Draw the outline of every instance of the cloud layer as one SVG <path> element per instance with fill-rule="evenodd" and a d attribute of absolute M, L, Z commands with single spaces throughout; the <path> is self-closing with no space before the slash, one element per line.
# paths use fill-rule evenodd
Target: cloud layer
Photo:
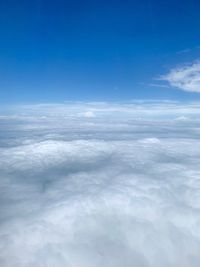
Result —
<path fill-rule="evenodd" d="M 75 267 L 119 267 L 153 267 L 168 266 L 198 267 L 200 260 L 200 146 L 199 138 L 200 132 L 199 103 L 184 105 L 169 102 L 157 103 L 150 102 L 121 104 L 101 103 L 68 103 L 61 105 L 22 106 L 8 114 L 3 114 L 0 118 L 1 135 L 0 142 L 0 266 L 5 267 L 47 267 Z M 85 116 L 81 114 L 93 114 L 93 116 Z"/>
<path fill-rule="evenodd" d="M 195 92 L 199 93 L 200 91 L 200 62 L 196 62 L 189 65 L 183 66 L 176 68 L 172 69 L 167 75 L 162 76 L 160 80 L 164 80 L 168 82 L 172 87 L 175 87 L 182 90 L 190 92 Z"/>

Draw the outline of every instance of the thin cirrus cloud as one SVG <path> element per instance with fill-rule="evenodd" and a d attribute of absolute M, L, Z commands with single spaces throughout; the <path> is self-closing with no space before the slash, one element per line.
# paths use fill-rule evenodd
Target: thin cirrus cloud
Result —
<path fill-rule="evenodd" d="M 196 103 L 183 104 L 167 101 L 159 102 L 143 101 L 126 103 L 75 103 L 23 106 L 13 107 L 9 113 L 0 117 L 0 266 L 40 267 L 47 266 L 68 267 L 72 266 L 81 267 L 133 267 L 153 267 L 168 266 L 199 267 L 200 235 L 199 225 L 200 219 L 200 144 L 199 140 L 200 132 L 200 105 Z"/>
<path fill-rule="evenodd" d="M 160 77 L 159 80 L 167 81 L 169 84 L 171 86 L 184 91 L 189 92 L 193 92 L 200 93 L 200 62 L 199 61 L 186 65 L 171 69 L 169 73 Z"/>

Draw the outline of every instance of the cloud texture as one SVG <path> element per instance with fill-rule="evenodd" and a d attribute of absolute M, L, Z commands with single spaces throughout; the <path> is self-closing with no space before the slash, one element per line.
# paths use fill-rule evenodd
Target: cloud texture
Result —
<path fill-rule="evenodd" d="M 0 266 L 5 267 L 109 267 L 178 267 L 199 267 L 200 255 L 200 137 L 199 104 L 193 103 L 185 105 L 170 102 L 156 103 L 139 102 L 122 104 L 96 103 L 72 103 L 48 105 L 38 105 L 14 107 L 0 116 Z"/>
<path fill-rule="evenodd" d="M 172 69 L 167 75 L 162 76 L 160 80 L 164 80 L 166 81 L 172 86 L 185 91 L 191 92 L 195 92 L 199 93 L 200 91 L 200 62 L 196 62 L 189 65 L 187 65 Z"/>

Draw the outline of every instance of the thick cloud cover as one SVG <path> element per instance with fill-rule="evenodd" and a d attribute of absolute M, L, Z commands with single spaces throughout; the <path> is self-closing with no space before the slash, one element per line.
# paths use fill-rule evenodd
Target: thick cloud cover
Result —
<path fill-rule="evenodd" d="M 178 267 L 199 267 L 200 261 L 200 123 L 200 105 L 196 103 L 182 105 L 178 103 L 166 102 L 159 103 L 145 102 L 135 102 L 122 104 L 96 103 L 77 103 L 33 105 L 16 107 L 1 110 L 0 122 L 0 266 L 5 267 L 121 267 Z"/>

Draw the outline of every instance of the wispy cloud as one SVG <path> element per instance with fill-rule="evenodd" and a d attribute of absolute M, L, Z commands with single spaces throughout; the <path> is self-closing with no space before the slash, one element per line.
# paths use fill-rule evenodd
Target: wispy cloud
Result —
<path fill-rule="evenodd" d="M 195 92 L 200 93 L 200 61 L 197 61 L 197 62 L 171 69 L 169 73 L 160 77 L 159 80 L 167 81 L 168 82 L 170 86 L 189 92 Z"/>
<path fill-rule="evenodd" d="M 188 48 L 181 50 L 176 53 L 179 54 L 183 54 L 188 53 L 192 51 L 192 49 Z"/>
<path fill-rule="evenodd" d="M 164 84 L 152 83 L 151 83 L 148 85 L 152 87 L 165 88 L 169 88 L 169 86 Z"/>

